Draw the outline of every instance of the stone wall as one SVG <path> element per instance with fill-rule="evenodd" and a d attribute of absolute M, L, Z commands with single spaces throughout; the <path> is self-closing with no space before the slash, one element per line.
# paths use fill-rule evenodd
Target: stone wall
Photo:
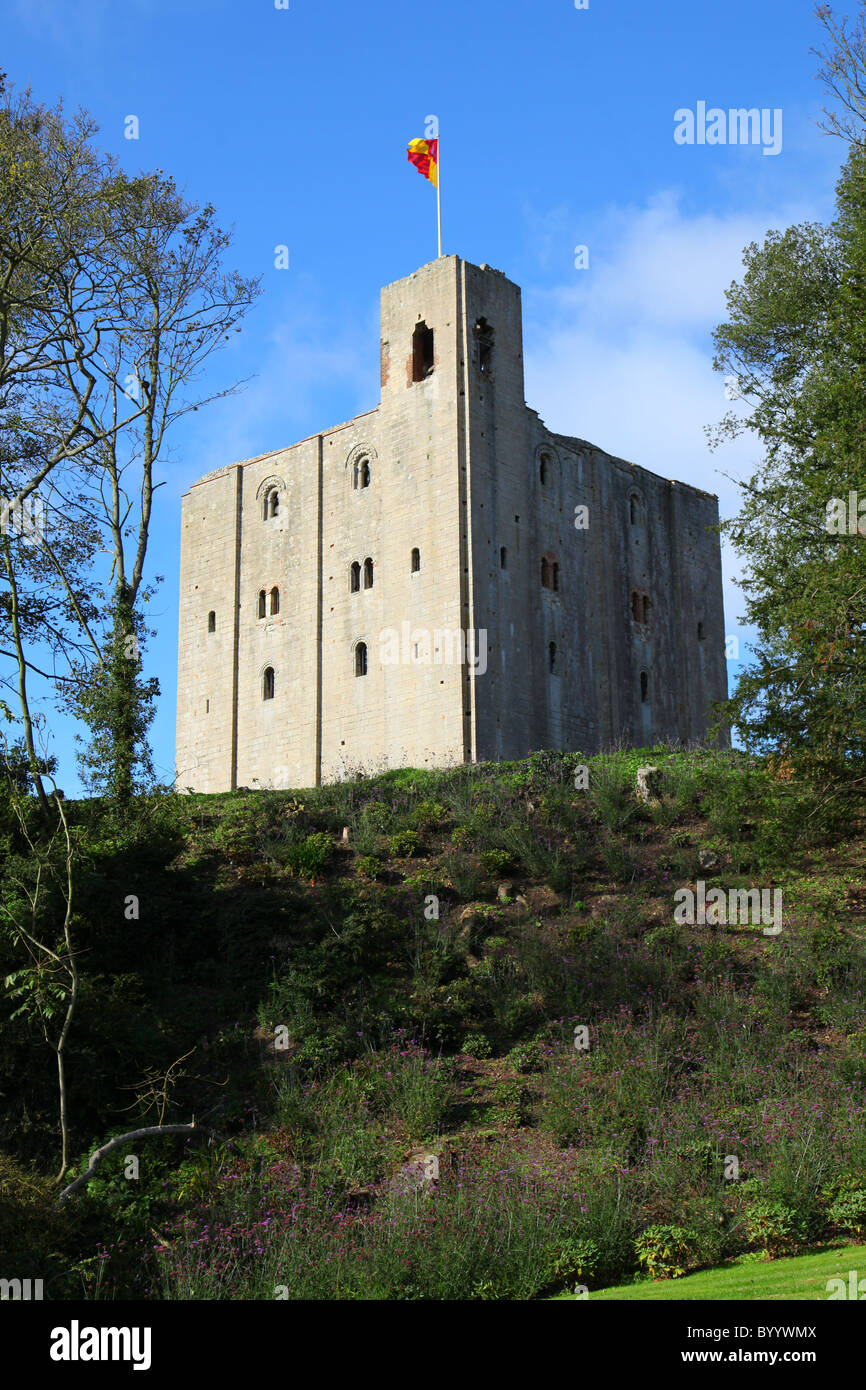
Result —
<path fill-rule="evenodd" d="M 299 444 L 207 474 L 183 497 L 177 752 L 178 786 L 213 792 L 239 785 L 306 786 L 361 770 L 520 756 L 539 746 L 594 751 L 613 742 L 703 737 L 709 701 L 726 694 L 721 577 L 716 498 L 609 456 L 582 440 L 550 433 L 524 400 L 520 291 L 501 272 L 443 257 L 381 291 L 381 401 L 378 408 Z M 448 648 L 460 630 L 478 634 L 469 649 L 481 659 L 477 672 Z M 366 675 L 356 675 L 357 644 L 366 644 Z M 587 507 L 588 525 L 575 528 L 575 507 Z M 274 490 L 279 500 L 277 515 L 266 515 Z M 372 561 L 372 586 L 364 583 L 365 562 Z M 263 697 L 272 671 L 273 699 Z"/>

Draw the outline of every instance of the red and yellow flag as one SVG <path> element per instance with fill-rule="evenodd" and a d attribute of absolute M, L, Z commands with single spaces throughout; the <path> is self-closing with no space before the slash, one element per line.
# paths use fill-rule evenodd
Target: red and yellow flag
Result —
<path fill-rule="evenodd" d="M 428 140 L 421 138 L 411 140 L 407 150 L 407 158 L 434 186 L 438 188 L 438 139 Z"/>

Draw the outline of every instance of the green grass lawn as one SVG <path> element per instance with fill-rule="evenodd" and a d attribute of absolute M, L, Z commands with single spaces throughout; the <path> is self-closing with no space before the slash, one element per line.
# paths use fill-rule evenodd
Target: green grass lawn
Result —
<path fill-rule="evenodd" d="M 795 1258 L 730 1265 L 674 1280 L 644 1282 L 590 1292 L 589 1301 L 650 1300 L 714 1301 L 791 1301 L 795 1300 L 822 1301 L 828 1299 L 827 1281 L 840 1276 L 845 1282 L 845 1295 L 849 1296 L 849 1270 L 857 1270 L 857 1278 L 866 1281 L 866 1245 L 851 1245 L 838 1247 Z M 573 1291 L 556 1295 L 557 1300 L 574 1300 Z M 866 1297 L 866 1282 L 859 1297 Z"/>

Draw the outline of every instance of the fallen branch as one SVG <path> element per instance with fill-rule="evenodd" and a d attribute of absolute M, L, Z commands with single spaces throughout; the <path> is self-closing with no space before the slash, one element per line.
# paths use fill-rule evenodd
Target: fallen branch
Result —
<path fill-rule="evenodd" d="M 159 1125 L 136 1129 L 115 1137 L 93 1152 L 87 1170 L 60 1192 L 53 1209 L 55 1212 L 59 1210 L 71 1194 L 90 1180 L 101 1162 L 111 1151 L 134 1140 L 164 1134 L 205 1134 L 216 1138 L 222 1142 L 231 1145 L 232 1141 L 210 1128 L 193 1122 L 189 1123 Z"/>

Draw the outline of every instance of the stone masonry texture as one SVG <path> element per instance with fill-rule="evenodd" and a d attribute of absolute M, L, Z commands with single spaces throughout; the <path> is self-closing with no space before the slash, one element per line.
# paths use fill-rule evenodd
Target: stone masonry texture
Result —
<path fill-rule="evenodd" d="M 376 409 L 289 447 L 215 470 L 191 487 L 182 502 L 176 785 L 208 793 L 248 787 L 305 787 L 364 771 L 522 757 L 540 747 L 594 753 L 613 744 L 646 745 L 658 740 L 704 741 L 712 703 L 727 694 L 717 497 L 610 456 L 582 439 L 550 432 L 524 399 L 520 289 L 499 271 L 445 255 L 381 291 L 381 401 Z"/>

